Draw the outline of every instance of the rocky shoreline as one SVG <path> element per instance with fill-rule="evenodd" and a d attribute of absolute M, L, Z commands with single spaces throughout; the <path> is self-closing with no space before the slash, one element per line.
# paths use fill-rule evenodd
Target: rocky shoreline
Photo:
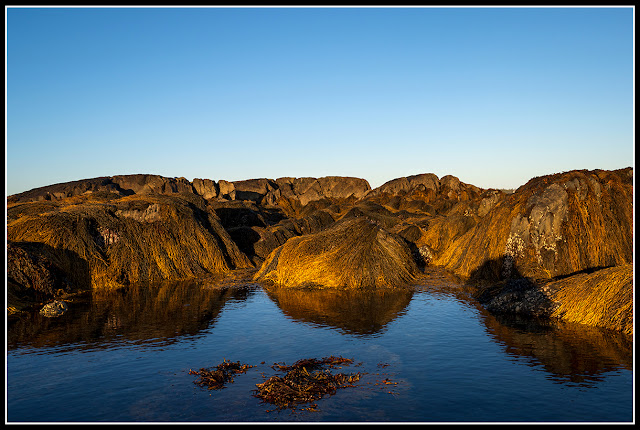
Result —
<path fill-rule="evenodd" d="M 633 333 L 633 168 L 614 170 L 579 170 L 534 178 L 512 193 L 465 184 L 455 177 L 424 174 L 395 179 L 373 190 L 365 179 L 345 177 L 257 179 L 231 182 L 222 180 L 169 178 L 153 175 L 126 175 L 88 179 L 39 188 L 7 197 L 7 308 L 9 314 L 77 292 L 167 280 L 183 280 L 250 269 L 257 282 L 286 288 L 375 289 L 408 286 L 431 268 L 440 268 L 464 280 L 472 294 L 490 311 L 563 319 Z"/>

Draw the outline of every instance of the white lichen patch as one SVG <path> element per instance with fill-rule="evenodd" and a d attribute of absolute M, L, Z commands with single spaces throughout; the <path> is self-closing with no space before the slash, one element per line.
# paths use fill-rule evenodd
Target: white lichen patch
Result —
<path fill-rule="evenodd" d="M 549 257 L 549 253 L 553 253 L 552 258 L 557 258 L 558 250 L 558 242 L 562 240 L 562 227 L 567 217 L 568 208 L 567 203 L 568 194 L 565 187 L 557 184 L 552 184 L 541 193 L 532 195 L 528 200 L 526 207 L 530 210 L 528 215 L 518 215 L 512 219 L 509 238 L 505 247 L 503 269 L 503 274 L 509 275 L 512 271 L 516 258 L 522 256 L 525 247 L 532 247 L 538 264 L 542 265 L 544 261 L 542 251 Z M 571 182 L 567 188 L 571 188 L 579 186 L 578 182 Z"/>
<path fill-rule="evenodd" d="M 511 256 L 514 258 L 521 256 L 523 253 L 525 243 L 523 239 L 517 234 L 511 234 L 507 241 L 505 248 L 505 252 L 504 250 L 505 255 Z"/>
<path fill-rule="evenodd" d="M 116 215 L 134 219 L 141 222 L 148 222 L 159 221 L 161 218 L 160 210 L 160 206 L 156 203 L 148 206 L 144 211 L 138 210 L 117 210 Z"/>
<path fill-rule="evenodd" d="M 418 248 L 418 251 L 420 255 L 427 264 L 431 262 L 433 259 L 433 254 L 431 250 L 428 246 L 425 245 Z"/>
<path fill-rule="evenodd" d="M 505 279 L 511 276 L 515 265 L 516 258 L 521 257 L 523 254 L 525 243 L 523 239 L 516 233 L 512 233 L 509 237 L 505 246 L 503 263 L 502 270 L 502 275 Z"/>

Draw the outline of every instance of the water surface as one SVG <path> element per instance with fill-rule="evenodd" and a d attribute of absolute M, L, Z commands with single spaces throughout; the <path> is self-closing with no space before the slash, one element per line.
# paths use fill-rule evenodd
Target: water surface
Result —
<path fill-rule="evenodd" d="M 218 422 L 327 421 L 350 422 L 631 422 L 633 418 L 633 363 L 631 339 L 618 333 L 584 326 L 493 316 L 460 294 L 448 293 L 439 280 L 405 291 L 371 293 L 268 291 L 254 284 L 226 286 L 203 282 L 169 283 L 104 292 L 73 300 L 69 313 L 51 320 L 37 314 L 9 324 L 7 335 L 7 421 L 12 422 Z M 363 374 L 356 387 L 345 388 L 317 402 L 317 411 L 276 411 L 252 395 L 256 384 L 277 373 L 270 365 L 332 355 L 352 358 L 355 362 L 339 371 Z M 254 365 L 246 374 L 236 376 L 233 383 L 216 392 L 195 385 L 188 370 L 219 365 L 224 359 Z M 380 384 L 387 378 L 393 385 Z"/>

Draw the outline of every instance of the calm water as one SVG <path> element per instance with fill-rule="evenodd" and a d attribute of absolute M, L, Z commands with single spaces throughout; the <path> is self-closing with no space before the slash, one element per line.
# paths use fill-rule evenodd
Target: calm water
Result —
<path fill-rule="evenodd" d="M 407 292 L 358 294 L 352 293 L 266 291 L 255 285 L 224 287 L 202 283 L 173 283 L 97 294 L 72 303 L 70 312 L 54 320 L 36 315 L 9 325 L 7 363 L 7 420 L 11 422 L 222 422 L 235 421 L 448 422 L 629 422 L 633 420 L 633 363 L 631 339 L 617 334 L 577 325 L 538 323 L 528 320 L 498 319 L 465 298 L 439 290 L 437 281 Z M 317 411 L 276 411 L 252 395 L 256 384 L 277 373 L 271 366 L 275 362 L 291 364 L 302 358 L 320 358 L 332 355 L 352 358 L 355 363 L 338 371 L 363 373 L 356 387 L 345 388 L 317 402 Z M 219 365 L 224 359 L 256 366 L 219 391 L 210 391 L 196 385 L 188 370 Z M 397 385 L 378 384 L 385 378 Z"/>

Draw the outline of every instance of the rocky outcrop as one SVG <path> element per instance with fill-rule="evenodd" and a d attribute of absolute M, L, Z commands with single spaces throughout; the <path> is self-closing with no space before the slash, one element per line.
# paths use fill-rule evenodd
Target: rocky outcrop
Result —
<path fill-rule="evenodd" d="M 540 283 L 533 282 L 526 278 L 515 278 L 482 287 L 473 293 L 488 311 L 498 313 L 516 314 L 535 317 L 557 318 L 566 321 L 594 326 L 619 331 L 628 335 L 633 335 L 633 264 L 625 264 L 593 271 L 589 271 Z"/>
<path fill-rule="evenodd" d="M 119 196 L 125 196 L 135 194 L 161 194 L 165 195 L 180 194 L 195 194 L 207 199 L 252 201 L 264 205 L 278 205 L 282 198 L 289 206 L 292 201 L 303 207 L 312 202 L 324 199 L 358 199 L 364 196 L 370 189 L 368 182 L 359 178 L 334 176 L 318 178 L 306 178 L 252 179 L 231 182 L 223 180 L 216 182 L 210 179 L 195 178 L 192 183 L 184 178 L 172 178 L 149 174 L 135 174 L 96 178 L 51 185 L 38 188 L 9 197 L 8 202 L 12 204 L 43 200 L 56 201 L 79 195 L 95 193 L 113 193 Z"/>
<path fill-rule="evenodd" d="M 434 174 L 422 174 L 394 179 L 373 190 L 366 195 L 364 199 L 387 207 L 394 210 L 430 216 L 443 215 L 448 215 L 453 211 L 479 214 L 482 216 L 487 213 L 500 197 L 502 193 L 495 190 L 489 190 L 484 196 L 480 197 L 485 191 L 475 186 L 461 182 L 458 178 L 450 175 L 445 176 L 440 179 Z"/>
<path fill-rule="evenodd" d="M 86 265 L 71 252 L 60 252 L 42 243 L 30 242 L 22 242 L 16 243 L 9 241 L 7 245 L 7 300 L 9 305 L 19 310 L 25 309 L 34 303 L 48 300 L 59 295 L 76 292 L 86 287 L 88 280 L 88 270 Z"/>
<path fill-rule="evenodd" d="M 169 178 L 156 175 L 136 174 L 134 175 L 122 175 L 114 176 L 110 179 L 118 188 L 122 190 L 125 195 L 136 194 L 169 194 L 192 193 L 193 189 L 191 184 L 186 178 Z"/>
<path fill-rule="evenodd" d="M 154 175 L 120 175 L 52 185 L 7 197 L 8 279 L 10 301 L 31 300 L 38 294 L 52 299 L 54 290 L 72 291 L 84 288 L 194 277 L 245 267 L 260 267 L 258 279 L 284 286 L 310 285 L 337 288 L 375 288 L 409 284 L 422 267 L 437 266 L 461 277 L 481 291 L 486 308 L 537 316 L 552 315 L 573 299 L 553 296 L 541 287 L 557 280 L 578 285 L 581 274 L 631 264 L 633 256 L 633 170 L 629 168 L 614 171 L 580 170 L 534 178 L 513 193 L 481 189 L 449 175 L 441 178 L 429 173 L 394 179 L 372 190 L 366 180 L 348 177 L 253 179 L 241 181 L 171 178 Z"/>
<path fill-rule="evenodd" d="M 494 281 L 511 277 L 525 276 L 535 279 L 547 279 L 592 269 L 630 263 L 633 257 L 633 172 L 631 168 L 614 171 L 574 171 L 533 179 L 513 193 L 498 201 L 493 208 L 469 230 L 449 243 L 433 262 L 465 277 L 480 278 Z"/>
<path fill-rule="evenodd" d="M 115 287 L 132 283 L 193 278 L 252 266 L 222 226 L 214 212 L 208 210 L 203 199 L 192 194 L 161 195 L 163 194 L 137 194 L 120 198 L 98 199 L 94 196 L 66 199 L 53 208 L 46 202 L 12 206 L 8 210 L 7 235 L 13 257 L 10 259 L 11 275 L 16 292 L 31 288 L 35 290 L 61 288 L 63 278 L 79 289 Z M 38 255 L 44 255 L 41 264 Z"/>
<path fill-rule="evenodd" d="M 344 289 L 374 289 L 400 287 L 412 283 L 419 273 L 409 248 L 401 238 L 387 231 L 372 220 L 364 218 L 347 218 L 318 233 L 295 237 L 290 239 L 271 253 L 255 276 L 256 280 L 288 288 L 295 287 L 333 288 Z"/>
<path fill-rule="evenodd" d="M 233 182 L 235 193 L 235 199 L 242 200 L 250 200 L 269 206 L 281 205 L 285 207 L 293 205 L 305 206 L 312 202 L 327 199 L 361 199 L 371 188 L 366 180 L 358 178 L 329 176 L 331 177 L 313 178 L 309 177 L 301 178 L 284 177 L 275 180 L 265 179 L 255 179 Z"/>

